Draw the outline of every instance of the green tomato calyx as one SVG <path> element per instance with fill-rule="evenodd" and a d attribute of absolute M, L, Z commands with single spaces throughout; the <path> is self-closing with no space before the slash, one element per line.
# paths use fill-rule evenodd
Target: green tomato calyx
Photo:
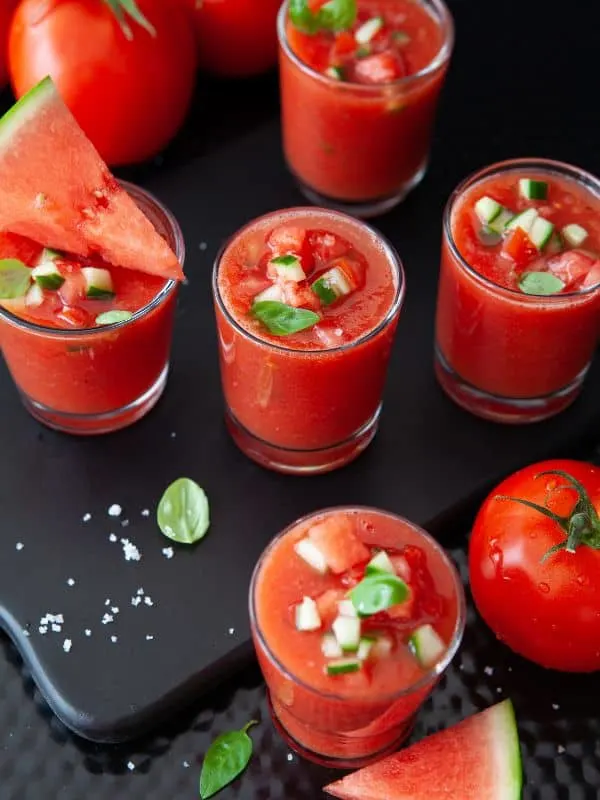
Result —
<path fill-rule="evenodd" d="M 600 549 L 600 518 L 585 488 L 576 478 L 561 470 L 549 470 L 537 474 L 535 478 L 551 475 L 556 475 L 565 479 L 570 486 L 562 488 L 573 488 L 577 493 L 577 500 L 570 514 L 565 516 L 560 516 L 546 507 L 525 499 L 498 495 L 497 499 L 520 503 L 542 514 L 553 521 L 561 528 L 565 535 L 565 540 L 550 548 L 541 561 L 544 561 L 556 552 L 564 551 L 574 554 L 579 546 L 583 545 L 596 549 Z"/>

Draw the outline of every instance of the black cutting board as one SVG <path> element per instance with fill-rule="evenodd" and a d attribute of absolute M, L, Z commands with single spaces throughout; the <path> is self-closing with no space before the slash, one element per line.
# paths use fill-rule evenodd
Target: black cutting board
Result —
<path fill-rule="evenodd" d="M 392 360 L 380 432 L 368 451 L 350 467 L 319 478 L 291 478 L 267 472 L 243 457 L 229 440 L 223 424 L 210 287 L 211 262 L 222 240 L 251 217 L 276 208 L 302 203 L 282 164 L 277 119 L 200 160 L 157 172 L 147 183 L 180 219 L 187 242 L 189 284 L 181 292 L 169 385 L 162 401 L 146 419 L 119 434 L 90 439 L 70 438 L 42 428 L 23 411 L 5 368 L 0 369 L 1 437 L 0 485 L 3 531 L 0 547 L 0 620 L 15 641 L 52 710 L 82 737 L 115 742 L 138 735 L 230 673 L 248 650 L 247 588 L 252 567 L 266 542 L 293 518 L 319 507 L 348 502 L 382 506 L 427 525 L 443 540 L 493 481 L 523 464 L 551 455 L 576 455 L 587 452 L 600 435 L 600 362 L 592 366 L 582 399 L 556 419 L 525 428 L 509 428 L 477 420 L 453 405 L 438 389 L 432 374 L 433 320 L 443 204 L 455 184 L 470 171 L 494 159 L 535 153 L 570 160 L 598 172 L 593 105 L 585 82 L 571 80 L 548 61 L 534 91 L 518 77 L 529 58 L 527 31 L 536 31 L 549 48 L 568 49 L 573 76 L 594 64 L 591 28 L 588 47 L 575 45 L 586 30 L 563 29 L 533 5 L 517 40 L 512 26 L 499 26 L 492 37 L 481 5 L 456 2 L 452 6 L 463 27 L 440 117 L 430 174 L 401 207 L 378 222 L 405 260 L 408 290 Z M 185 474 L 203 484 L 211 500 L 212 531 L 196 549 L 177 548 L 170 560 L 161 551 L 169 545 L 154 524 L 154 508 L 166 484 Z M 38 633 L 40 619 L 49 612 L 65 617 L 60 632 Z M 121 541 L 110 542 L 109 534 L 132 541 L 142 553 L 141 561 L 125 561 Z M 570 126 L 556 126 L 556 108 L 569 106 Z M 140 588 L 153 604 L 131 605 Z M 106 511 L 114 503 L 123 507 L 122 517 L 111 518 Z M 511 85 L 510 108 L 501 114 L 498 104 L 507 102 L 506 84 Z M 71 639 L 71 651 L 63 652 L 64 639 Z M 102 624 L 106 612 L 114 621 Z"/>

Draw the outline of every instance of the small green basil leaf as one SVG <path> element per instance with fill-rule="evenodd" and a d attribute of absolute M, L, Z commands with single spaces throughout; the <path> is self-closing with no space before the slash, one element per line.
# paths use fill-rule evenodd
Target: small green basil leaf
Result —
<path fill-rule="evenodd" d="M 357 17 L 357 0 L 328 0 L 319 10 L 317 17 L 320 27 L 333 31 L 343 31 L 351 28 L 355 22 Z"/>
<path fill-rule="evenodd" d="M 100 314 L 96 317 L 95 322 L 100 325 L 107 325 L 125 321 L 129 319 L 133 316 L 131 311 L 114 309 Z"/>
<path fill-rule="evenodd" d="M 165 536 L 179 543 L 190 544 L 197 542 L 205 536 L 210 524 L 208 499 L 202 488 L 190 478 L 179 478 L 166 489 L 158 505 L 157 512 L 157 520 L 159 528 Z"/>
<path fill-rule="evenodd" d="M 251 315 L 260 321 L 274 335 L 283 336 L 291 334 L 310 328 L 320 321 L 320 316 L 315 312 L 302 308 L 298 308 L 276 301 L 260 301 L 253 304 L 250 311 Z"/>
<path fill-rule="evenodd" d="M 5 299 L 12 299 L 22 297 L 26 294 L 31 282 L 31 269 L 17 259 L 0 259 L 0 298 Z"/>
<path fill-rule="evenodd" d="M 288 255 L 277 256 L 271 259 L 271 263 L 278 265 L 287 266 L 291 266 L 296 264 L 299 259 L 295 256 L 290 254 L 286 254 Z"/>
<path fill-rule="evenodd" d="M 289 5 L 289 13 L 291 21 L 298 30 L 308 34 L 313 34 L 317 32 L 319 28 L 319 24 L 316 16 L 309 7 L 308 0 L 290 0 Z"/>
<path fill-rule="evenodd" d="M 528 272 L 523 274 L 519 283 L 519 287 L 523 293 L 534 295 L 550 295 L 559 293 L 564 289 L 565 285 L 563 281 L 552 273 L 546 272 L 537 272 Z"/>
<path fill-rule="evenodd" d="M 251 726 L 258 724 L 259 722 L 252 720 L 242 730 L 225 733 L 216 738 L 210 746 L 205 755 L 200 776 L 200 795 L 202 800 L 206 800 L 217 793 L 241 774 L 247 766 L 252 755 L 253 743 L 247 732 Z"/>
<path fill-rule="evenodd" d="M 385 610 L 406 600 L 409 592 L 406 583 L 395 575 L 382 573 L 371 575 L 365 578 L 350 591 L 350 598 L 358 614 L 362 616 L 369 616 Z"/>

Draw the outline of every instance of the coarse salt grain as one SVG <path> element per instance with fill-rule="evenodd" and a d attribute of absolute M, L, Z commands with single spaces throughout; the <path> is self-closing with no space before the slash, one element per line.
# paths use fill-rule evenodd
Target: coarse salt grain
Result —
<path fill-rule="evenodd" d="M 176 432 L 172 431 L 174 432 L 171 432 L 170 436 L 172 437 L 170 438 L 176 438 Z"/>
<path fill-rule="evenodd" d="M 203 241 L 199 243 L 199 248 L 201 251 L 205 251 L 207 248 L 207 243 Z"/>
<path fill-rule="evenodd" d="M 174 549 L 171 547 L 166 547 L 162 549 L 162 551 L 163 555 L 168 559 L 169 559 L 173 558 L 174 554 Z"/>
<path fill-rule="evenodd" d="M 153 606 L 154 604 L 152 598 L 149 596 L 145 596 L 144 599 L 144 603 L 148 606 Z"/>
<path fill-rule="evenodd" d="M 47 633 L 47 626 L 41 625 L 40 625 L 38 629 L 40 634 L 44 635 L 45 634 Z"/>
<path fill-rule="evenodd" d="M 63 649 L 65 653 L 71 652 L 70 651 L 72 647 L 72 641 L 69 639 L 65 639 L 63 643 Z"/>
<path fill-rule="evenodd" d="M 141 553 L 135 544 L 134 544 L 128 539 L 122 537 L 121 542 L 123 547 L 123 551 L 124 555 L 126 561 L 141 561 Z"/>
<path fill-rule="evenodd" d="M 189 769 L 190 765 L 188 761 L 183 761 L 183 767 L 187 769 L 188 767 Z"/>
<path fill-rule="evenodd" d="M 89 629 L 85 629 L 85 631 L 84 632 L 86 637 L 90 637 L 92 633 L 93 632 Z"/>
<path fill-rule="evenodd" d="M 118 537 L 114 533 L 110 533 L 108 538 L 110 542 L 116 542 L 118 541 Z"/>
<path fill-rule="evenodd" d="M 67 581 L 67 584 L 72 587 L 73 586 L 75 585 L 75 581 L 73 578 L 69 578 Z"/>
<path fill-rule="evenodd" d="M 228 630 L 229 635 L 233 635 L 235 631 L 236 630 L 232 627 L 231 626 Z"/>
<path fill-rule="evenodd" d="M 107 598 L 105 601 L 104 605 L 106 606 L 110 606 L 111 600 L 110 598 Z"/>
<path fill-rule="evenodd" d="M 146 637 L 145 637 L 147 641 L 150 641 L 154 639 L 154 635 L 146 635 Z"/>
<path fill-rule="evenodd" d="M 289 762 L 293 761 L 293 755 L 290 751 L 287 755 L 287 759 Z"/>
<path fill-rule="evenodd" d="M 557 749 L 557 753 L 562 754 L 566 752 L 566 748 L 562 745 L 558 745 Z"/>
<path fill-rule="evenodd" d="M 149 509 L 144 509 L 141 511 L 141 515 L 145 517 L 148 517 L 150 513 Z"/>
<path fill-rule="evenodd" d="M 489 676 L 492 676 L 494 673 L 494 668 L 490 666 L 486 666 L 484 669 L 484 673 Z"/>
<path fill-rule="evenodd" d="M 111 637 L 111 641 L 112 643 L 116 643 L 118 639 L 119 638 L 115 635 L 112 635 Z"/>
<path fill-rule="evenodd" d="M 127 764 L 127 766 L 130 771 L 134 771 L 135 769 L 135 764 L 131 761 L 130 760 Z"/>
<path fill-rule="evenodd" d="M 61 632 L 62 628 L 62 626 L 61 625 L 56 623 L 52 623 L 51 628 L 53 632 Z"/>
<path fill-rule="evenodd" d="M 113 614 L 118 614 L 120 610 L 119 607 L 114 606 L 110 609 Z"/>
<path fill-rule="evenodd" d="M 87 522 L 91 520 L 91 516 L 93 516 L 89 513 L 85 513 L 82 518 L 83 523 L 84 522 Z"/>
<path fill-rule="evenodd" d="M 560 708 L 559 704 L 553 703 L 552 705 L 552 709 L 556 711 L 560 709 Z"/>
<path fill-rule="evenodd" d="M 29 637 L 30 636 L 30 632 L 26 629 L 22 629 L 22 633 L 25 637 Z"/>
<path fill-rule="evenodd" d="M 141 587 L 137 589 L 136 594 L 140 596 L 144 595 L 144 589 Z"/>
<path fill-rule="evenodd" d="M 112 623 L 114 619 L 112 615 L 106 612 L 102 618 L 102 624 L 106 625 L 107 624 Z"/>
<path fill-rule="evenodd" d="M 118 504 L 112 504 L 108 509 L 108 514 L 109 516 L 118 517 L 122 512 L 122 507 Z"/>
<path fill-rule="evenodd" d="M 136 607 L 140 605 L 142 601 L 142 598 L 138 596 L 134 596 L 133 598 L 132 596 L 131 602 L 132 606 Z"/>
<path fill-rule="evenodd" d="M 122 528 L 123 527 L 127 527 L 129 524 L 129 520 L 127 519 L 125 519 L 121 521 Z"/>
<path fill-rule="evenodd" d="M 20 551 L 24 548 L 24 544 L 21 542 L 17 542 L 15 546 L 17 551 Z"/>

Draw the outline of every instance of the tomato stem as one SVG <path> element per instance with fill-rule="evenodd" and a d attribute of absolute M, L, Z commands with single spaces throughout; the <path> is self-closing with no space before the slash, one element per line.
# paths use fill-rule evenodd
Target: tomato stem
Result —
<path fill-rule="evenodd" d="M 535 479 L 550 475 L 557 475 L 566 480 L 577 493 L 577 500 L 570 514 L 566 516 L 560 516 L 546 507 L 525 499 L 506 496 L 496 496 L 500 500 L 507 500 L 524 505 L 542 514 L 553 521 L 561 528 L 565 535 L 565 540 L 552 547 L 543 557 L 542 562 L 555 553 L 563 550 L 571 554 L 575 553 L 578 546 L 585 545 L 600 550 L 600 518 L 585 488 L 576 478 L 561 470 L 547 470 L 536 475 Z"/>
<path fill-rule="evenodd" d="M 134 35 L 126 17 L 129 17 L 148 32 L 151 36 L 156 37 L 157 33 L 155 28 L 143 14 L 140 10 L 135 0 L 103 0 L 113 13 L 117 20 L 125 37 L 131 41 Z"/>

